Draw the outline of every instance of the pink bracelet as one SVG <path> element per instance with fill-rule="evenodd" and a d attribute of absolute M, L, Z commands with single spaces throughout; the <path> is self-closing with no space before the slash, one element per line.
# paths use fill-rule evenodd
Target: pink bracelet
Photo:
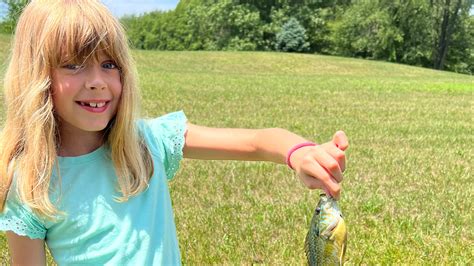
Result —
<path fill-rule="evenodd" d="M 286 162 L 289 167 L 293 170 L 295 169 L 292 167 L 290 159 L 292 154 L 297 150 L 303 147 L 310 146 L 315 146 L 318 144 L 311 142 L 303 142 L 305 143 L 301 143 L 294 146 L 290 149 L 286 157 Z"/>

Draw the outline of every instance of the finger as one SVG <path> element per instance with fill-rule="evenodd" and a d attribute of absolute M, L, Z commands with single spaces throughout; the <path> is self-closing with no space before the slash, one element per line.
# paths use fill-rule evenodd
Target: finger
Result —
<path fill-rule="evenodd" d="M 336 146 L 337 147 L 343 151 L 347 149 L 349 145 L 347 136 L 346 135 L 344 132 L 345 131 L 338 131 L 334 134 L 332 142 L 333 140 L 333 142 Z"/>
<path fill-rule="evenodd" d="M 328 145 L 324 147 L 326 148 L 325 149 L 328 154 L 336 160 L 339 165 L 341 172 L 344 172 L 346 168 L 345 152 L 334 145 Z"/>
<path fill-rule="evenodd" d="M 311 176 L 302 174 L 304 175 L 303 176 L 301 179 L 302 181 L 308 188 L 313 189 L 320 189 L 324 191 L 324 192 L 327 196 L 331 196 L 327 188 L 325 188 L 321 181 Z"/>
<path fill-rule="evenodd" d="M 312 176 L 305 174 L 300 174 L 301 180 L 304 184 L 304 185 L 310 189 L 321 189 L 326 190 L 324 187 L 324 186 L 321 181 L 317 179 Z"/>
<path fill-rule="evenodd" d="M 324 149 L 322 146 L 315 147 L 321 151 L 313 153 L 313 156 L 319 164 L 321 166 L 338 182 L 341 182 L 343 178 L 342 171 L 338 161 L 330 154 L 328 153 L 327 149 L 331 146 L 335 148 L 335 146 L 331 145 L 324 145 Z"/>
<path fill-rule="evenodd" d="M 322 188 L 326 193 L 335 198 L 338 199 L 340 194 L 340 186 L 332 177 L 322 166 L 315 162 L 313 164 L 305 166 L 303 170 L 304 174 L 303 180 L 308 187 L 312 189 L 317 188 Z"/>

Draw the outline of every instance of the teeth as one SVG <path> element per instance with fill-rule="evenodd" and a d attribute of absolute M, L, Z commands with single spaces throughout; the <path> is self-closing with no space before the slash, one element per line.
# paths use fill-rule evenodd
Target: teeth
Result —
<path fill-rule="evenodd" d="M 106 102 L 89 102 L 91 103 L 85 102 L 78 102 L 83 106 L 89 106 L 93 108 L 100 108 L 105 106 L 106 104 Z"/>

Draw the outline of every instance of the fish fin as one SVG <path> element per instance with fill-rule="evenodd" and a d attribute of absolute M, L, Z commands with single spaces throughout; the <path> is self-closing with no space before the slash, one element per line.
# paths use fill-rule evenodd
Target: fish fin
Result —
<path fill-rule="evenodd" d="M 341 254 L 339 258 L 339 265 L 343 265 L 344 263 L 344 259 L 346 248 L 346 246 L 343 242 L 342 246 L 342 250 Z"/>
<path fill-rule="evenodd" d="M 342 250 L 341 255 L 339 259 L 340 265 L 343 265 L 344 263 L 344 259 L 346 251 L 347 235 L 346 233 L 345 238 L 342 245 Z"/>

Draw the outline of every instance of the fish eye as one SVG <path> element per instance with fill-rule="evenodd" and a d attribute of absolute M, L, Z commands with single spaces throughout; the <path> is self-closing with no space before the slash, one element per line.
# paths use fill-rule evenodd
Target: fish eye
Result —
<path fill-rule="evenodd" d="M 318 216 L 320 214 L 321 208 L 319 207 L 317 207 L 315 211 Z"/>

